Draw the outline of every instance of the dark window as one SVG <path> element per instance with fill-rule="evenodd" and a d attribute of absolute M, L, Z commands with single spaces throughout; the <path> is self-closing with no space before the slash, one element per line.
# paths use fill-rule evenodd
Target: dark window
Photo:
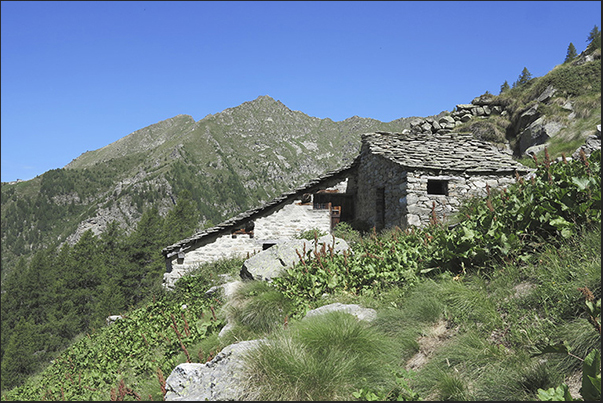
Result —
<path fill-rule="evenodd" d="M 448 181 L 442 180 L 428 180 L 427 187 L 427 194 L 444 195 L 448 195 Z"/>

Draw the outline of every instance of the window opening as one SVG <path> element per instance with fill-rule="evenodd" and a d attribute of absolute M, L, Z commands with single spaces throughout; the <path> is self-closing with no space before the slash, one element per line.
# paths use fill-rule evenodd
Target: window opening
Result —
<path fill-rule="evenodd" d="M 276 242 L 267 242 L 262 244 L 262 250 L 266 250 L 275 245 L 276 245 Z"/>
<path fill-rule="evenodd" d="M 429 179 L 427 183 L 427 194 L 442 195 L 448 195 L 448 181 L 444 180 L 433 180 Z"/>

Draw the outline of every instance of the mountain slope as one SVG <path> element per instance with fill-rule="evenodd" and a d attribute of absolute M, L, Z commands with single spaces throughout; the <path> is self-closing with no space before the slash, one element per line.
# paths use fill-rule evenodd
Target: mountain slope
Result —
<path fill-rule="evenodd" d="M 210 226 L 270 199 L 285 191 L 350 161 L 358 151 L 361 133 L 378 130 L 401 131 L 409 127 L 411 118 L 403 118 L 387 123 L 355 116 L 340 122 L 308 116 L 302 112 L 292 110 L 268 96 L 261 96 L 254 100 L 206 117 L 196 122 L 189 115 L 179 115 L 136 131 L 100 149 L 86 152 L 61 169 L 52 170 L 29 181 L 13 184 L 2 183 L 2 277 L 11 270 L 19 256 L 30 257 L 32 252 L 56 242 L 75 243 L 88 228 L 100 234 L 110 222 L 117 221 L 128 232 L 147 208 L 155 205 L 164 216 L 185 189 L 191 193 L 201 215 L 199 228 Z"/>

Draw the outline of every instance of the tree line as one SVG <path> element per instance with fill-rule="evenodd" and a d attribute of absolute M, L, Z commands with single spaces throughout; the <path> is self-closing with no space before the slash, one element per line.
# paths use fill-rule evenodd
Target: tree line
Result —
<path fill-rule="evenodd" d="M 19 385 L 29 376 L 41 370 L 79 335 L 105 325 L 106 317 L 124 312 L 163 292 L 162 281 L 165 265 L 161 250 L 168 245 L 193 234 L 199 220 L 199 214 L 189 192 L 182 191 L 174 207 L 163 218 L 156 207 L 151 207 L 144 212 L 134 231 L 127 235 L 117 222 L 111 223 L 103 233 L 97 236 L 90 230 L 86 231 L 74 245 L 53 246 L 37 251 L 29 262 L 21 258 L 14 269 L 4 281 L 1 299 L 1 369 L 2 373 L 1 388 L 5 390 Z"/>

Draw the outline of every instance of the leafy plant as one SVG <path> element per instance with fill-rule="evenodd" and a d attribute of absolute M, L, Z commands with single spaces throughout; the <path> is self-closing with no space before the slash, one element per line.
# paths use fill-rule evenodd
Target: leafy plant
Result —
<path fill-rule="evenodd" d="M 538 389 L 538 397 L 544 401 L 558 400 L 567 401 L 601 401 L 601 354 L 600 350 L 594 349 L 583 359 L 570 353 L 571 348 L 567 342 L 560 343 L 546 346 L 533 355 L 535 356 L 547 353 L 556 353 L 567 354 L 583 362 L 582 383 L 580 390 L 583 399 L 574 399 L 569 392 L 568 386 L 564 383 L 555 388 L 550 388 L 546 390 Z M 596 331 L 601 334 L 600 316 L 601 312 L 601 298 L 594 302 L 594 297 L 588 288 L 587 287 L 579 289 L 586 296 L 585 303 L 590 321 Z"/>

